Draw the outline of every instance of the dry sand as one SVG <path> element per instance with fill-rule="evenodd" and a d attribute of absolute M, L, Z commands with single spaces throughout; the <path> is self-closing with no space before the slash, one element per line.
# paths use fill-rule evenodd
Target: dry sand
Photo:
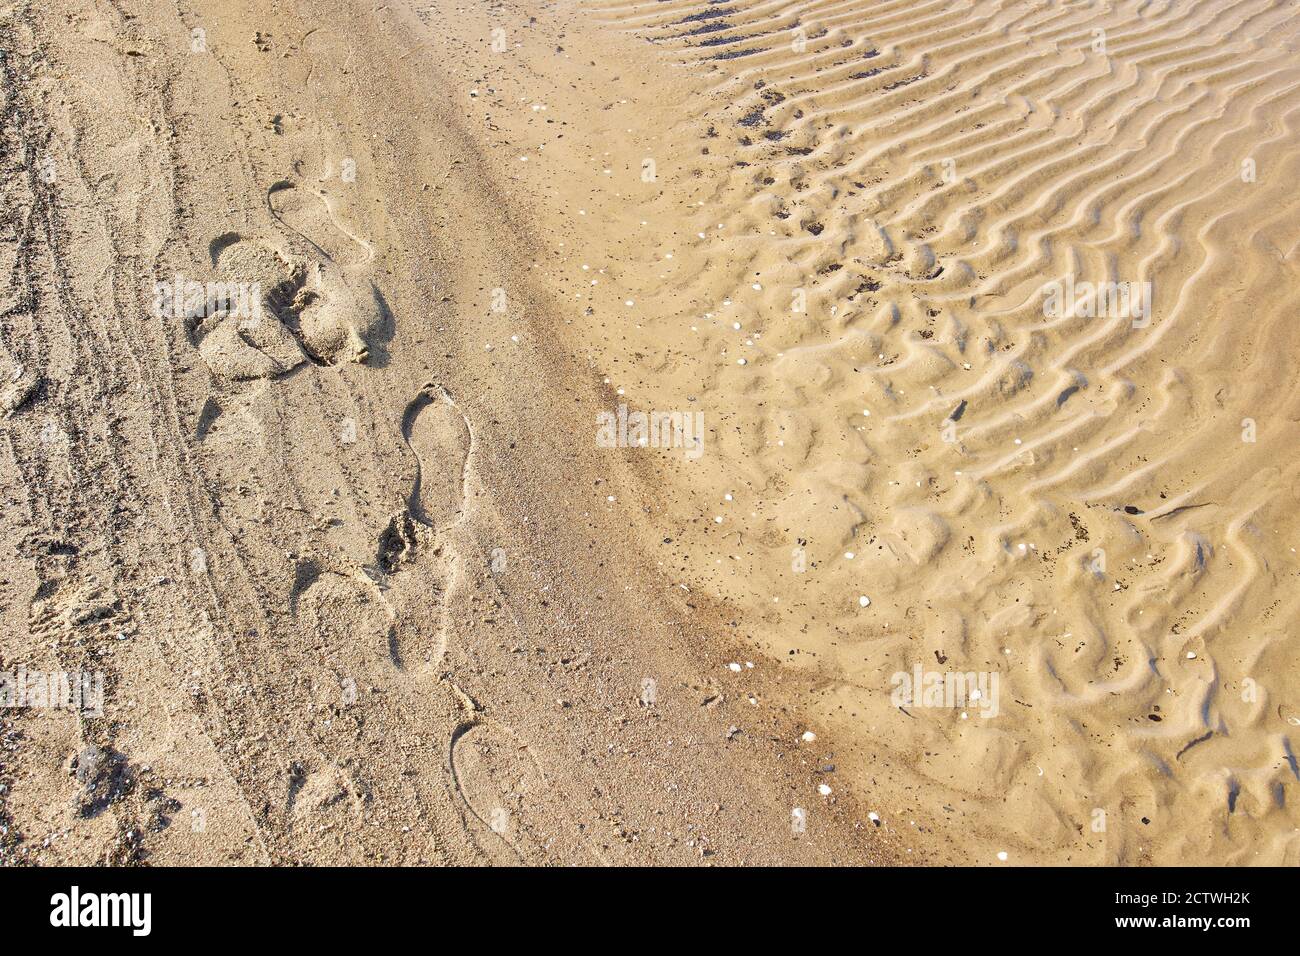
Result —
<path fill-rule="evenodd" d="M 346 0 L 0 0 L 0 310 L 1 670 L 103 674 L 102 713 L 32 706 L 0 710 L 0 863 L 717 863 L 1232 864 L 1300 862 L 1296 623 L 1299 532 L 1300 17 L 1282 0 L 1163 2 L 455 2 Z M 900 674 L 930 682 L 971 675 L 983 696 L 900 698 Z M 637 432 L 642 411 L 699 429 Z M 176 279 L 209 287 L 170 308 Z"/>

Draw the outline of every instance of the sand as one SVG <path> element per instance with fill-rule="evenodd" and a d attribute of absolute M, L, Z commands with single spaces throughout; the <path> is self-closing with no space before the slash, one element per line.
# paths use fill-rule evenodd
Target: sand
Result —
<path fill-rule="evenodd" d="M 103 707 L 0 709 L 0 864 L 1293 864 L 1300 861 L 1294 756 L 1300 476 L 1295 314 L 1300 301 L 1300 24 L 1285 3 L 772 2 L 501 3 L 209 0 L 82 4 L 1 2 L 0 459 L 0 671 L 99 675 Z"/>

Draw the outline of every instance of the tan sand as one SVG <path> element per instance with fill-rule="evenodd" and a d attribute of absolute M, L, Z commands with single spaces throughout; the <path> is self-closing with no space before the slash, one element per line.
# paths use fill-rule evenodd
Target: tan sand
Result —
<path fill-rule="evenodd" d="M 1300 25 L 1287 3 L 772 2 L 474 3 L 224 0 L 79 4 L 0 2 L 3 80 L 0 388 L 4 411 L 0 670 L 103 673 L 103 715 L 35 707 L 0 710 L 0 863 L 1299 863 L 1295 727 L 1300 401 L 1294 371 L 1300 260 Z"/>

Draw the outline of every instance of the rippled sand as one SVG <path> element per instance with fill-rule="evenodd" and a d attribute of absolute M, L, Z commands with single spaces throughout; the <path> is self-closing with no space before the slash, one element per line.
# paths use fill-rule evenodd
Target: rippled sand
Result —
<path fill-rule="evenodd" d="M 1295 312 L 1300 290 L 1298 19 L 1288 4 L 666 3 L 592 7 L 604 30 L 620 32 L 638 57 L 589 81 L 591 111 L 558 143 L 537 122 L 522 123 L 530 181 L 565 230 L 553 280 L 575 298 L 572 337 L 607 386 L 610 405 L 702 411 L 709 428 L 699 461 L 665 451 L 644 486 L 644 539 L 666 571 L 734 607 L 738 631 L 770 660 L 817 675 L 817 692 L 796 704 L 844 745 L 839 771 L 899 828 L 944 835 L 969 859 L 1088 863 L 1295 862 L 1295 650 L 1298 470 Z M 892 676 L 916 671 L 997 679 L 997 706 L 900 706 Z M 1131 284 L 1130 309 L 1122 315 L 1083 302 L 1083 282 Z M 1073 277 L 1076 309 L 1051 310 L 1043 285 Z M 502 103 L 530 94 L 503 77 Z M 650 159 L 654 182 L 635 178 Z"/>

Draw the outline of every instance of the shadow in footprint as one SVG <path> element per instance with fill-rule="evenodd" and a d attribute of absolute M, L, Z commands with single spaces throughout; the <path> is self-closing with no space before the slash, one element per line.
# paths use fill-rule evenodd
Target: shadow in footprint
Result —
<path fill-rule="evenodd" d="M 268 192 L 268 203 L 277 219 L 308 242 L 325 258 L 344 267 L 363 264 L 374 259 L 374 252 L 369 243 L 348 230 L 334 214 L 327 196 L 322 192 L 310 189 L 288 180 L 281 180 L 271 186 Z"/>
<path fill-rule="evenodd" d="M 461 726 L 453 736 L 450 748 L 450 763 L 455 786 L 470 813 L 482 827 L 494 834 L 512 851 L 526 862 L 545 841 L 545 835 L 535 832 L 536 820 L 546 817 L 550 808 L 545 806 L 549 784 L 545 774 L 528 747 L 506 728 L 482 723 Z"/>
<path fill-rule="evenodd" d="M 215 375 L 236 380 L 277 377 L 309 361 L 320 366 L 366 361 L 370 352 L 365 338 L 381 318 L 372 285 L 369 289 L 371 301 L 362 304 L 341 276 L 328 270 L 324 262 L 289 254 L 264 241 L 246 238 L 232 231 L 217 238 L 210 245 L 211 261 L 220 281 L 208 284 L 207 295 L 186 312 L 187 332 Z"/>
<path fill-rule="evenodd" d="M 416 472 L 408 504 L 409 513 L 422 524 L 441 530 L 457 519 L 461 513 L 465 491 L 466 466 L 470 450 L 471 435 L 467 422 L 446 391 L 430 384 L 408 405 L 403 416 L 402 433 L 416 460 Z"/>

